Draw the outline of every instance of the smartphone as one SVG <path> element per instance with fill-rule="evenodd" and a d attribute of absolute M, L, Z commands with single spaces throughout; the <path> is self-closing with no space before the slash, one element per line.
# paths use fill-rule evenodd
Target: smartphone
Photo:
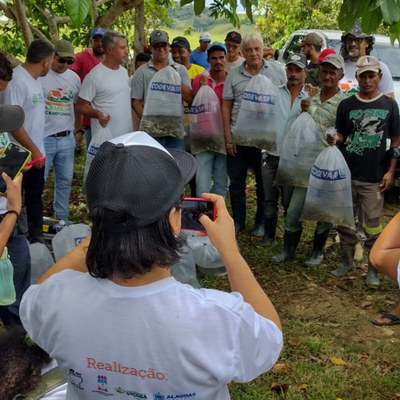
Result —
<path fill-rule="evenodd" d="M 211 220 L 215 220 L 216 212 L 215 203 L 209 200 L 201 198 L 184 198 L 182 205 L 182 214 L 181 229 L 188 230 L 205 231 L 204 227 L 199 221 L 199 216 L 203 214 L 207 215 Z"/>
<path fill-rule="evenodd" d="M 13 179 L 19 174 L 29 160 L 31 156 L 31 152 L 25 148 L 18 144 L 14 142 L 9 142 L 7 146 L 4 148 L 0 154 L 0 194 L 3 195 L 5 194 L 7 189 L 6 184 L 4 180 L 1 176 L 2 172 L 6 172 L 9 177 Z"/>

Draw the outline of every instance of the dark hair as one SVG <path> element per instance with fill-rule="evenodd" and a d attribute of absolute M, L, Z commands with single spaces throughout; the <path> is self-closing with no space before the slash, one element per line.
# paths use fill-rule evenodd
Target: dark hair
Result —
<path fill-rule="evenodd" d="M 28 49 L 26 56 L 26 62 L 33 64 L 37 64 L 48 58 L 52 57 L 55 52 L 53 45 L 48 41 L 46 41 L 41 39 L 37 39 L 32 41 Z"/>
<path fill-rule="evenodd" d="M 135 58 L 135 62 L 148 62 L 151 58 L 151 54 L 144 52 L 140 53 L 138 53 Z"/>
<path fill-rule="evenodd" d="M 3 400 L 11 400 L 18 394 L 23 394 L 36 387 L 41 377 L 41 373 L 42 367 L 49 363 L 51 360 L 50 356 L 39 347 L 31 342 L 29 344 L 25 341 L 26 333 L 22 327 L 14 326 L 9 329 L 1 329 L 0 334 L 0 352 L 1 356 L 0 371 L 2 382 L 0 386 L 0 398 Z"/>
<path fill-rule="evenodd" d="M 142 275 L 152 270 L 155 265 L 167 268 L 176 263 L 180 257 L 178 253 L 183 243 L 182 239 L 175 236 L 169 222 L 169 215 L 170 211 L 157 221 L 149 225 L 140 228 L 130 229 L 124 232 L 112 232 L 106 229 L 106 225 L 124 224 L 129 218 L 126 214 L 99 207 L 94 207 L 89 216 L 93 223 L 91 240 L 87 251 L 86 262 L 89 272 L 93 277 L 102 278 L 118 277 L 128 279 L 136 275 Z M 172 207 L 179 209 L 179 203 Z"/>
<path fill-rule="evenodd" d="M 13 69 L 10 62 L 9 61 L 5 55 L 1 52 L 0 53 L 0 80 L 7 81 L 11 81 L 13 73 Z"/>
<path fill-rule="evenodd" d="M 317 52 L 321 52 L 322 48 L 322 45 L 314 45 L 316 44 L 313 45 L 315 49 Z"/>
<path fill-rule="evenodd" d="M 345 35 L 342 35 L 341 41 L 342 41 L 341 47 L 339 53 L 345 59 L 343 60 L 347 60 L 349 57 L 349 56 L 345 42 L 345 38 L 350 35 L 352 35 L 353 34 L 349 33 Z M 368 45 L 365 50 L 366 54 L 366 55 L 370 55 L 371 52 L 373 48 L 374 41 L 375 41 L 373 36 L 370 36 L 362 38 L 368 40 Z"/>

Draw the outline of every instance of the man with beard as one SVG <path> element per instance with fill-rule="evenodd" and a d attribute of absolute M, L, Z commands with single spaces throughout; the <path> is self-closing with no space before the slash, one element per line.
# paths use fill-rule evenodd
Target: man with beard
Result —
<path fill-rule="evenodd" d="M 370 54 L 373 48 L 374 40 L 374 36 L 363 32 L 359 21 L 357 21 L 349 32 L 342 35 L 341 41 L 342 41 L 341 53 L 345 61 L 345 74 L 340 83 L 340 89 L 344 92 L 350 95 L 358 92 L 359 85 L 356 76 L 356 64 L 359 58 Z M 382 76 L 378 86 L 379 92 L 394 98 L 394 87 L 392 77 L 389 69 L 386 64 L 380 61 Z"/>
<path fill-rule="evenodd" d="M 293 54 L 289 58 L 286 64 L 286 68 L 287 84 L 279 86 L 279 93 L 277 99 L 277 115 L 276 119 L 279 123 L 277 131 L 277 149 L 280 149 L 287 128 L 301 112 L 301 100 L 309 96 L 304 89 L 304 83 L 307 76 L 307 71 L 306 66 L 307 62 L 306 57 L 302 54 Z M 278 205 L 279 197 L 280 193 L 282 197 L 282 203 L 285 213 L 289 205 L 292 192 L 292 187 L 286 186 L 278 187 L 275 183 L 275 179 L 278 168 L 279 160 L 279 156 L 278 152 L 263 151 L 262 158 L 262 175 L 265 198 L 265 230 L 263 239 L 260 245 L 268 247 L 274 242 L 278 218 Z M 290 233 L 285 235 L 286 241 L 293 242 L 298 239 L 296 235 Z M 280 257 L 276 259 L 276 263 L 280 262 Z"/>
<path fill-rule="evenodd" d="M 307 66 L 309 73 L 306 79 L 306 83 L 310 83 L 314 86 L 319 86 L 319 82 L 317 76 L 318 72 L 319 60 L 323 44 L 323 40 L 322 36 L 315 32 L 309 32 L 305 37 L 301 43 L 301 47 L 304 54 L 309 62 Z"/>
<path fill-rule="evenodd" d="M 97 65 L 102 61 L 104 54 L 104 50 L 102 44 L 102 38 L 106 31 L 103 27 L 97 27 L 92 30 L 90 37 L 90 48 L 76 54 L 74 62 L 69 68 L 77 73 L 80 79 L 82 83 L 88 73 Z M 88 147 L 90 143 L 91 139 L 91 135 L 90 118 L 84 116 L 82 123 L 85 135 L 86 146 Z M 77 137 L 77 139 L 81 139 L 81 137 Z"/>
<path fill-rule="evenodd" d="M 251 146 L 236 145 L 231 131 L 236 124 L 243 95 L 251 79 L 258 74 L 262 74 L 269 78 L 274 84 L 279 85 L 286 83 L 286 77 L 283 69 L 275 62 L 263 60 L 263 51 L 264 45 L 261 35 L 257 33 L 252 33 L 243 38 L 241 45 L 242 52 L 245 60 L 240 66 L 231 70 L 225 81 L 223 95 L 222 113 L 227 156 L 227 169 L 230 180 L 229 190 L 236 235 L 245 229 L 246 213 L 246 182 L 247 172 L 249 168 L 254 171 L 256 183 L 257 209 L 255 219 L 255 226 L 251 233 L 255 237 L 264 237 L 264 193 L 261 172 L 261 149 Z"/>

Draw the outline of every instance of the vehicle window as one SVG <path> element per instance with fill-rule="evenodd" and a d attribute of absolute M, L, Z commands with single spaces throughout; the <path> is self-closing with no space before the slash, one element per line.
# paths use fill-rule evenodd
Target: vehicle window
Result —
<path fill-rule="evenodd" d="M 331 39 L 327 38 L 327 47 L 332 48 L 336 51 L 336 53 L 340 54 L 341 44 L 342 44 L 340 39 Z"/>
<path fill-rule="evenodd" d="M 374 51 L 379 59 L 383 61 L 388 67 L 394 80 L 400 80 L 400 49 L 396 47 L 392 47 L 390 43 L 386 44 L 374 43 Z"/>
<path fill-rule="evenodd" d="M 288 59 L 290 55 L 296 53 L 300 53 L 301 49 L 300 44 L 303 39 L 304 39 L 305 35 L 296 35 L 291 39 L 289 44 L 285 50 L 285 51 L 282 58 L 285 63 L 287 59 Z"/>

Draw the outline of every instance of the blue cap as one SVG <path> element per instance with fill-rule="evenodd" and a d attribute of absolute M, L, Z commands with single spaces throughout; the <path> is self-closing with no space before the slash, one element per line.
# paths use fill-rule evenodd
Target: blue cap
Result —
<path fill-rule="evenodd" d="M 97 27 L 93 29 L 90 36 L 91 38 L 92 39 L 96 37 L 97 36 L 102 36 L 106 33 L 106 29 L 101 27 Z"/>
<path fill-rule="evenodd" d="M 218 50 L 220 50 L 224 51 L 225 55 L 227 54 L 227 49 L 225 45 L 221 42 L 215 41 L 208 47 L 207 52 L 208 57 L 209 55 L 212 51 Z"/>

